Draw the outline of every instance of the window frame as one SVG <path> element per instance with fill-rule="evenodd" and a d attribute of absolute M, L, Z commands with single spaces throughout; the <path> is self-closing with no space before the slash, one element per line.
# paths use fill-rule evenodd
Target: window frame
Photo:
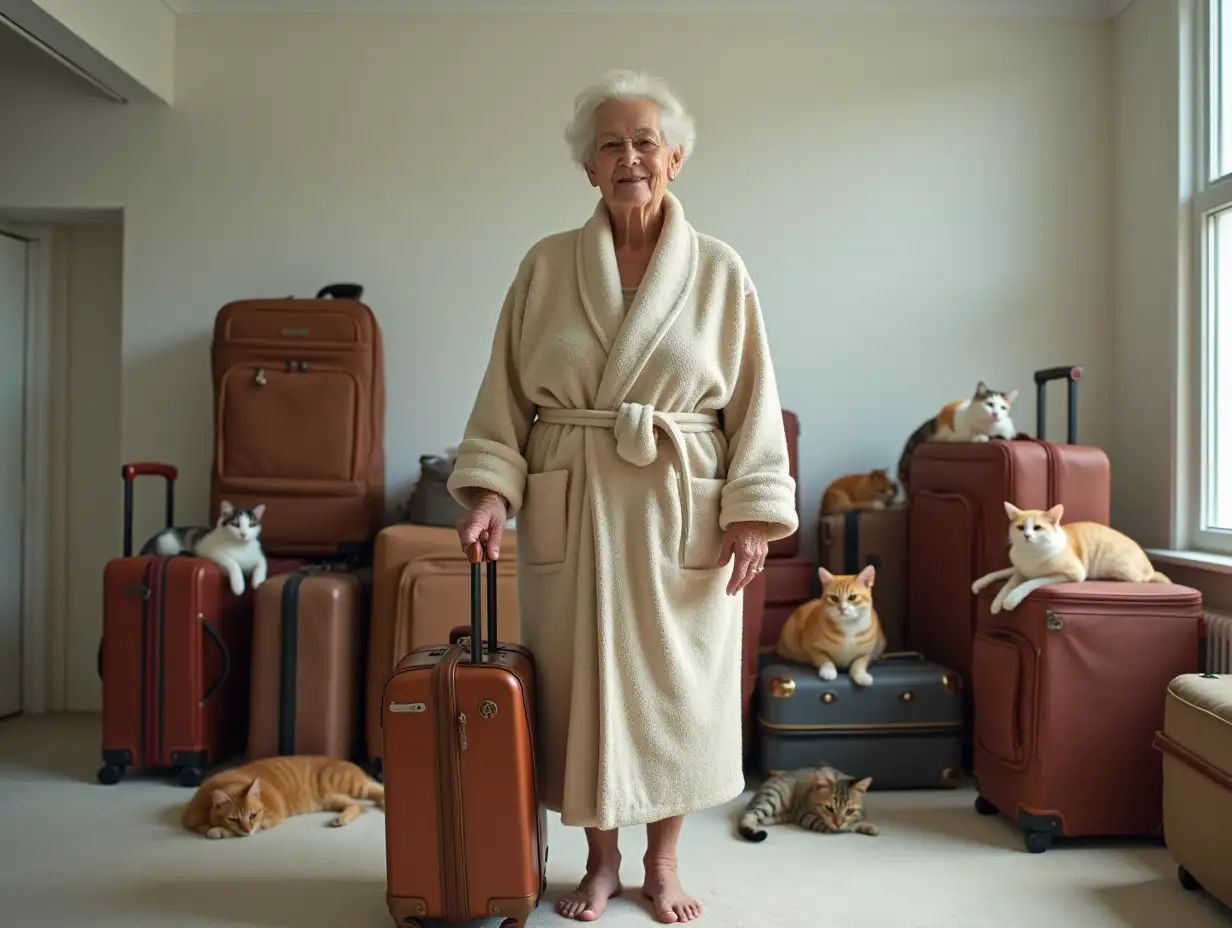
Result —
<path fill-rule="evenodd" d="M 1216 277 L 1211 258 L 1215 241 L 1215 216 L 1232 209 L 1232 165 L 1224 175 L 1212 178 L 1221 119 L 1214 109 L 1219 100 L 1215 87 L 1216 67 L 1232 67 L 1232 48 L 1221 48 L 1218 35 L 1219 15 L 1232 15 L 1231 0 L 1199 0 L 1195 17 L 1196 37 L 1193 47 L 1195 88 L 1193 120 L 1193 191 L 1189 232 L 1192 245 L 1190 325 L 1186 327 L 1190 343 L 1187 364 L 1182 364 L 1183 382 L 1177 385 L 1180 396 L 1188 394 L 1190 409 L 1188 438 L 1183 428 L 1178 437 L 1189 458 L 1182 495 L 1182 535 L 1190 549 L 1223 555 L 1232 555 L 1232 530 L 1210 529 L 1206 521 L 1210 489 L 1215 477 L 1215 459 L 1211 431 L 1214 363 L 1213 322 Z M 1219 162 L 1232 162 L 1232 152 L 1220 153 Z M 1223 285 L 1232 289 L 1232 275 Z M 1227 2 L 1228 8 L 1222 12 L 1215 9 Z"/>

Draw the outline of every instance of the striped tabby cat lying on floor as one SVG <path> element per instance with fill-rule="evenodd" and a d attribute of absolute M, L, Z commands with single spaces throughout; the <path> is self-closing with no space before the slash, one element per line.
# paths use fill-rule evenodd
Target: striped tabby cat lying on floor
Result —
<path fill-rule="evenodd" d="M 739 821 L 738 830 L 741 837 L 752 842 L 763 842 L 767 836 L 765 827 L 785 823 L 792 823 L 811 831 L 826 833 L 855 833 L 872 836 L 879 835 L 879 827 L 865 820 L 864 797 L 872 781 L 869 776 L 858 781 L 832 766 L 825 765 L 777 774 L 769 778 L 751 799 Z"/>

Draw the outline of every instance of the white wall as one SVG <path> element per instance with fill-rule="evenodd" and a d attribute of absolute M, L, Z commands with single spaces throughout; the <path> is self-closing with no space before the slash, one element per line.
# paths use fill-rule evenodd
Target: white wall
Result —
<path fill-rule="evenodd" d="M 72 710 L 101 710 L 96 664 L 96 650 L 102 627 L 101 579 L 106 562 L 122 552 L 122 484 L 120 478 L 120 370 L 123 239 L 121 224 L 70 225 L 63 238 L 66 260 L 68 425 L 67 508 L 70 529 L 65 548 L 68 614 L 72 617 L 66 638 L 65 674 L 67 706 Z M 159 499 L 161 488 L 155 480 L 154 485 L 141 488 Z"/>
<path fill-rule="evenodd" d="M 539 236 L 586 220 L 596 195 L 567 159 L 560 135 L 577 89 L 609 66 L 645 67 L 665 75 L 692 106 L 700 125 L 698 150 L 676 187 L 692 222 L 742 251 L 763 297 L 784 405 L 801 414 L 804 524 L 810 550 L 816 505 L 826 481 L 846 471 L 894 464 L 907 434 L 941 403 L 968 393 L 979 379 L 1021 390 L 1019 424 L 1035 427 L 1031 370 L 1052 364 L 1083 363 L 1081 439 L 1107 444 L 1112 390 L 1112 29 L 1108 23 L 977 18 L 962 20 L 772 14 L 764 16 L 230 16 L 183 19 L 177 39 L 176 106 L 113 106 L 42 66 L 16 74 L 22 55 L 0 55 L 0 125 L 16 128 L 0 151 L 0 206 L 125 208 L 121 447 L 123 458 L 169 460 L 181 467 L 180 512 L 204 520 L 211 435 L 208 348 L 214 311 L 236 296 L 309 294 L 327 280 L 360 280 L 386 331 L 390 412 L 387 441 L 391 490 L 398 496 L 416 473 L 417 457 L 456 443 L 481 372 L 500 300 L 523 251 Z M 140 508 L 139 535 L 159 526 L 156 492 Z M 1063 427 L 1059 390 L 1050 430 Z"/>

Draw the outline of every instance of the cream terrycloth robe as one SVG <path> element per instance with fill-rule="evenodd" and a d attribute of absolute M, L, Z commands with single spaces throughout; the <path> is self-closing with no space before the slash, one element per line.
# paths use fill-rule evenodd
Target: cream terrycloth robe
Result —
<path fill-rule="evenodd" d="M 584 227 L 546 237 L 526 253 L 501 309 L 489 361 L 448 486 L 465 506 L 479 487 L 501 492 L 517 517 L 519 606 L 523 641 L 534 653 L 537 666 L 537 756 L 541 801 L 570 825 L 610 828 L 650 822 L 727 802 L 742 792 L 741 658 L 742 597 L 725 594 L 732 565 L 716 567 L 723 532 L 732 521 L 770 522 L 774 539 L 796 531 L 795 497 L 776 383 L 756 292 L 739 255 L 722 241 L 694 231 L 675 196 L 667 195 L 665 225 L 643 282 L 625 312 L 608 213 L 602 201 Z"/>

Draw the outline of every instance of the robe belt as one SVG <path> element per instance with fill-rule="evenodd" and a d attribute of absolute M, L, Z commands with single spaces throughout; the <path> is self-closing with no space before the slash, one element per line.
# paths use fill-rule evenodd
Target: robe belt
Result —
<path fill-rule="evenodd" d="M 719 430 L 719 420 L 716 413 L 667 412 L 656 410 L 649 404 L 625 402 L 616 410 L 579 409 L 543 407 L 538 410 L 538 417 L 543 423 L 614 429 L 617 454 L 626 461 L 638 467 L 646 466 L 657 459 L 656 427 L 664 432 L 672 443 L 680 460 L 681 488 L 683 507 L 681 554 L 682 559 L 688 544 L 693 505 L 687 447 L 683 436 L 687 433 L 703 433 Z"/>

